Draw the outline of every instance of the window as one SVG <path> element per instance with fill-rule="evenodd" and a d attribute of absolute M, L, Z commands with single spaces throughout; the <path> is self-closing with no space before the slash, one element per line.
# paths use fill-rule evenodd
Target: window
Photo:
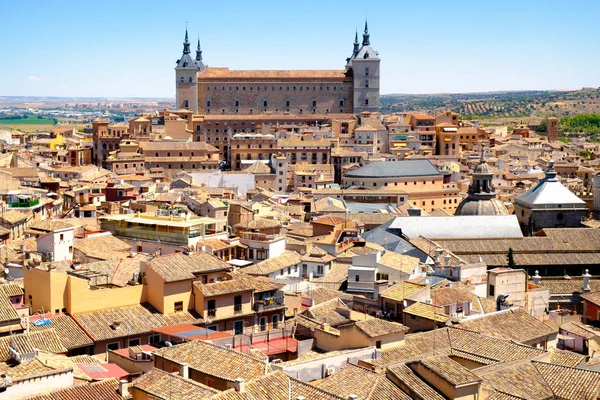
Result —
<path fill-rule="evenodd" d="M 120 349 L 120 342 L 114 342 L 112 343 L 108 343 L 107 346 L 107 350 L 116 350 Z"/>
<path fill-rule="evenodd" d="M 264 100 L 266 101 L 263 101 L 263 106 L 266 107 L 268 106 L 268 101 Z"/>
<path fill-rule="evenodd" d="M 365 105 L 368 105 L 369 104 L 369 100 L 367 99 L 365 99 L 364 102 Z"/>
<path fill-rule="evenodd" d="M 317 268 L 317 273 L 320 275 L 324 274 L 323 273 L 323 265 L 318 265 Z"/>
<path fill-rule="evenodd" d="M 288 99 L 286 102 L 286 107 L 290 107 L 290 102 Z"/>
<path fill-rule="evenodd" d="M 273 329 L 277 329 L 279 325 L 279 315 L 276 314 L 272 316 L 272 327 Z"/>
<path fill-rule="evenodd" d="M 495 294 L 495 289 L 494 285 L 489 285 L 489 293 L 488 295 L 493 297 Z"/>
<path fill-rule="evenodd" d="M 344 100 L 340 100 L 339 102 L 339 106 L 342 107 L 344 106 Z"/>
<path fill-rule="evenodd" d="M 240 103 L 239 100 L 235 100 L 237 101 L 234 101 L 234 105 L 235 107 L 239 107 Z"/>
<path fill-rule="evenodd" d="M 174 309 L 176 312 L 179 311 L 183 311 L 183 302 L 181 301 L 179 301 L 174 303 Z"/>
<path fill-rule="evenodd" d="M 365 76 L 369 76 L 369 67 L 366 67 L 365 70 Z"/>
<path fill-rule="evenodd" d="M 234 312 L 236 313 L 240 313 L 242 310 L 242 296 L 240 295 L 234 297 Z"/>
<path fill-rule="evenodd" d="M 312 101 L 312 106 L 315 107 L 316 107 L 317 103 L 317 101 L 315 100 Z"/>
<path fill-rule="evenodd" d="M 355 282 L 359 282 L 360 280 L 360 276 L 359 275 L 355 275 Z"/>
<path fill-rule="evenodd" d="M 261 317 L 260 322 L 260 331 L 266 331 L 267 329 L 267 317 Z"/>
<path fill-rule="evenodd" d="M 189 102 L 188 100 L 184 100 L 183 104 L 184 108 L 188 108 L 189 106 Z"/>
<path fill-rule="evenodd" d="M 135 338 L 133 339 L 129 339 L 128 343 L 128 347 L 139 346 L 141 345 L 141 339 L 139 338 Z"/>
<path fill-rule="evenodd" d="M 64 241 L 64 234 L 60 234 L 60 238 L 59 239 L 60 241 Z"/>
<path fill-rule="evenodd" d="M 369 86 L 369 80 L 367 79 L 365 79 L 364 84 L 365 88 L 368 88 Z"/>
<path fill-rule="evenodd" d="M 159 344 L 161 341 L 161 335 L 159 334 L 154 334 L 149 336 L 149 344 Z"/>

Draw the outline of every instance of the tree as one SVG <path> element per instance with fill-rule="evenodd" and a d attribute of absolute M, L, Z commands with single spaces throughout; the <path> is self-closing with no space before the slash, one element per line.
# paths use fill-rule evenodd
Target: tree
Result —
<path fill-rule="evenodd" d="M 543 121 L 542 121 L 538 127 L 537 126 L 536 132 L 546 132 L 547 130 L 547 121 L 545 120 Z"/>
<path fill-rule="evenodd" d="M 516 264 L 514 258 L 513 249 L 511 248 L 509 248 L 507 257 L 508 267 L 509 268 L 513 269 L 516 268 Z"/>

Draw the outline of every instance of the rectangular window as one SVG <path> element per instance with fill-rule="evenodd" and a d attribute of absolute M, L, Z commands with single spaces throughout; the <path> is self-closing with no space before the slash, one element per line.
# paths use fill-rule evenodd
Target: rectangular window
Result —
<path fill-rule="evenodd" d="M 108 343 L 107 346 L 107 350 L 119 350 L 120 348 L 120 342 L 114 342 L 112 343 Z"/>
<path fill-rule="evenodd" d="M 139 338 L 135 338 L 133 339 L 129 339 L 128 343 L 128 347 L 139 346 L 141 345 L 141 339 Z"/>
<path fill-rule="evenodd" d="M 153 345 L 154 344 L 159 344 L 161 341 L 161 335 L 159 334 L 154 334 L 149 336 L 149 344 Z"/>
<path fill-rule="evenodd" d="M 495 289 L 494 285 L 489 285 L 489 296 L 493 297 L 495 294 Z"/>
<path fill-rule="evenodd" d="M 183 311 L 183 302 L 181 301 L 179 301 L 174 303 L 174 309 L 176 312 L 179 311 Z"/>
<path fill-rule="evenodd" d="M 359 275 L 355 275 L 355 282 L 359 282 L 360 280 L 360 276 Z"/>

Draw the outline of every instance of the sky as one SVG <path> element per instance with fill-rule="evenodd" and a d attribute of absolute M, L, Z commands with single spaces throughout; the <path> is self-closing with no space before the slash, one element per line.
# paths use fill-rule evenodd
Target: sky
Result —
<path fill-rule="evenodd" d="M 397 0 L 383 1 L 371 0 L 235 1 L 105 1 L 0 0 L 0 96 L 152 97 L 171 98 L 175 95 L 175 62 L 181 56 L 186 20 L 194 51 L 198 35 L 202 44 L 204 62 L 210 66 L 238 69 L 343 69 L 347 57 L 351 54 L 355 28 L 361 34 L 367 17 L 372 44 L 381 57 L 381 93 L 447 93 L 510 90 L 573 89 L 600 86 L 600 1 L 591 0 L 413 1 Z"/>

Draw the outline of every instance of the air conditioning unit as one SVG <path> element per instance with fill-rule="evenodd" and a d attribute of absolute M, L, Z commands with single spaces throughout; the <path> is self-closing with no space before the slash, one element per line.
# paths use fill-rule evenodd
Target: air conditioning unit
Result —
<path fill-rule="evenodd" d="M 230 344 L 225 344 L 225 348 L 228 350 L 232 350 L 232 345 Z"/>
<path fill-rule="evenodd" d="M 333 367 L 328 367 L 326 370 L 326 377 L 328 377 L 334 374 L 335 372 L 335 368 Z"/>

